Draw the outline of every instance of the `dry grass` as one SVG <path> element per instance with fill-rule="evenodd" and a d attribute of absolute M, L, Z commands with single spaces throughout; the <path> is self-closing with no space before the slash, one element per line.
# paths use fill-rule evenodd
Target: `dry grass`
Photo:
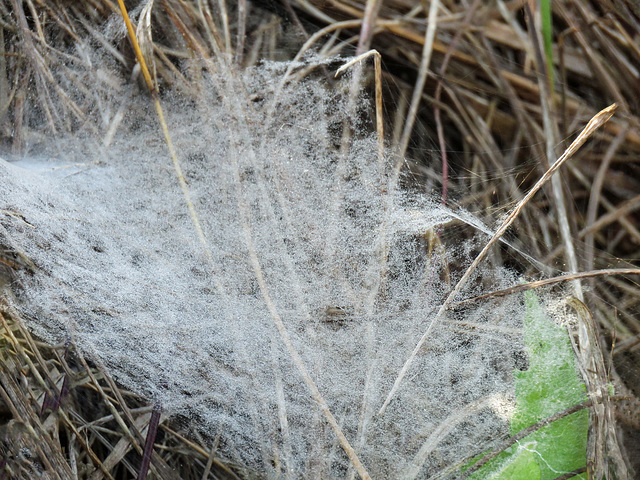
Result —
<path fill-rule="evenodd" d="M 0 385 L 2 425 L 2 478 L 32 479 L 37 478 L 63 479 L 84 478 L 95 480 L 105 479 L 138 478 L 147 430 L 154 409 L 147 401 L 117 386 L 104 369 L 83 357 L 73 345 L 47 345 L 33 338 L 15 312 L 5 307 L 1 313 L 2 331 L 0 354 Z M 176 421 L 170 422 L 162 415 L 154 451 L 150 459 L 152 475 L 162 479 L 238 478 L 231 468 L 215 456 L 215 442 L 184 438 Z"/>
<path fill-rule="evenodd" d="M 579 275 L 603 269 L 637 269 L 640 252 L 640 164 L 640 111 L 637 91 L 640 60 L 640 13 L 634 2 L 624 0 L 553 2 L 555 83 L 551 89 L 540 58 L 539 38 L 533 33 L 538 13 L 526 11 L 524 0 L 480 2 L 443 1 L 439 2 L 283 0 L 270 4 L 278 13 L 266 14 L 242 0 L 236 3 L 166 0 L 156 2 L 139 23 L 136 31 L 156 89 L 174 88 L 197 97 L 200 72 L 183 68 L 182 59 L 202 58 L 210 68 L 233 70 L 233 64 L 250 65 L 261 59 L 288 59 L 305 43 L 326 54 L 362 54 L 374 47 L 382 56 L 387 141 L 412 159 L 405 181 L 410 188 L 431 189 L 447 203 L 455 201 L 491 222 L 516 205 L 595 113 L 615 101 L 620 112 L 561 168 L 562 181 L 544 187 L 523 209 L 510 231 L 510 242 L 545 263 L 550 277 L 570 270 L 566 279 L 584 278 L 585 300 L 601 333 L 601 346 L 607 370 L 629 401 L 617 411 L 617 420 L 630 439 L 627 460 L 640 469 L 640 453 L 632 448 L 638 424 L 637 396 L 640 392 L 640 286 L 635 275 Z M 0 142 L 3 156 L 36 151 L 46 138 L 58 134 L 99 135 L 108 146 L 120 124 L 135 62 L 115 1 L 66 2 L 61 0 L 2 0 L 0 4 Z M 36 478 L 39 467 L 62 478 L 129 478 L 137 475 L 152 408 L 143 400 L 118 388 L 100 367 L 86 362 L 72 346 L 47 346 L 33 339 L 13 311 L 2 313 L 1 390 L 7 478 Z M 178 427 L 161 417 L 159 440 L 151 460 L 151 471 L 161 478 L 207 478 L 234 478 L 234 468 L 215 458 L 215 445 L 181 436 Z M 532 273 L 521 260 L 495 255 L 489 261 Z M 105 59 L 101 65 L 89 64 L 82 48 L 101 48 Z M 104 115 L 108 108 L 119 111 L 117 115 Z M 365 80 L 374 68 L 363 70 Z"/>

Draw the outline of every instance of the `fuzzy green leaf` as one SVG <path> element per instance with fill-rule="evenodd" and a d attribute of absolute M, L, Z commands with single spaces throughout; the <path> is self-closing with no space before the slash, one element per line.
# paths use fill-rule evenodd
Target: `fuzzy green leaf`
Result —
<path fill-rule="evenodd" d="M 512 436 L 543 419 L 586 400 L 586 389 L 578 374 L 575 364 L 574 353 L 566 330 L 548 318 L 534 293 L 529 291 L 525 295 L 526 312 L 524 322 L 524 342 L 530 365 L 526 371 L 515 373 L 516 410 L 509 424 Z M 475 480 L 486 479 L 512 479 L 551 480 L 586 465 L 586 449 L 588 429 L 588 410 L 582 410 L 558 420 L 529 435 L 488 463 L 470 477 Z M 574 478 L 587 478 L 581 475 Z"/>
<path fill-rule="evenodd" d="M 566 329 L 547 318 L 534 292 L 527 292 L 525 297 L 526 311 L 524 326 L 525 347 L 529 358 L 529 368 L 523 372 L 516 372 L 516 411 L 511 421 L 511 433 L 515 434 L 541 420 L 563 410 L 586 400 L 586 387 L 579 377 L 575 364 L 575 358 Z M 537 461 L 541 468 L 541 480 L 552 479 L 586 465 L 586 450 L 588 427 L 588 410 L 582 410 L 571 415 L 558 420 L 526 437 L 525 441 L 536 445 Z"/>
<path fill-rule="evenodd" d="M 533 452 L 529 450 L 527 444 L 520 447 L 516 446 L 507 450 L 485 465 L 468 478 L 470 480 L 540 480 L 541 478 L 541 471 Z"/>

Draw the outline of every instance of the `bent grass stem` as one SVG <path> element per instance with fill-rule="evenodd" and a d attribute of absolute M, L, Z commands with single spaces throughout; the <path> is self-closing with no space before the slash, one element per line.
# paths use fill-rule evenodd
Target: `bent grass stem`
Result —
<path fill-rule="evenodd" d="M 591 119 L 578 136 L 558 159 L 550 167 L 519 203 L 515 207 L 497 230 L 483 249 L 467 269 L 429 324 L 426 330 L 414 348 L 411 354 L 404 364 L 378 414 L 382 415 L 393 398 L 399 387 L 420 350 L 433 329 L 443 317 L 471 276 L 490 250 L 498 241 L 515 220 L 524 207 L 535 194 L 553 175 L 586 141 L 598 129 L 608 121 L 618 107 L 615 103 L 598 113 Z"/>

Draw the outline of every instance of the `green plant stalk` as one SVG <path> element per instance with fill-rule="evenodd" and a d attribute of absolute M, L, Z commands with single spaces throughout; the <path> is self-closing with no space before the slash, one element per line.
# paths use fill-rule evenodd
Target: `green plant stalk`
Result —
<path fill-rule="evenodd" d="M 540 9 L 542 24 L 542 32 L 544 49 L 547 68 L 547 76 L 551 93 L 553 91 L 554 80 L 553 61 L 553 44 L 552 31 L 553 33 L 551 0 L 541 0 Z"/>

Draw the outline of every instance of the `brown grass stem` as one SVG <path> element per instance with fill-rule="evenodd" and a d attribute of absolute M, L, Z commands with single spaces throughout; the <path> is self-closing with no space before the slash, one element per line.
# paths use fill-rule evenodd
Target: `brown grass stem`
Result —
<path fill-rule="evenodd" d="M 625 140 L 629 127 L 627 124 L 610 144 L 602 160 L 590 189 L 589 201 L 587 209 L 586 221 L 586 225 L 590 225 L 595 224 L 597 216 L 598 207 L 603 197 L 601 195 L 606 174 L 613 159 L 617 151 Z M 594 266 L 594 232 L 589 232 L 585 238 L 585 263 L 584 268 L 591 270 Z"/>
<path fill-rule="evenodd" d="M 452 55 L 463 33 L 469 28 L 475 12 L 480 5 L 481 0 L 475 0 L 468 10 L 463 21 L 463 25 L 456 33 L 453 39 L 449 45 L 443 61 L 438 72 L 438 81 L 434 98 L 434 115 L 442 163 L 442 184 L 441 203 L 446 205 L 448 194 L 448 168 L 447 149 L 442 122 L 441 115 L 440 101 L 443 87 L 443 82 L 446 71 Z"/>
<path fill-rule="evenodd" d="M 409 109 L 402 136 L 400 141 L 396 171 L 399 171 L 402 164 L 408 147 L 409 141 L 415 122 L 419 106 L 426 81 L 433 51 L 434 40 L 437 27 L 437 17 L 440 4 L 439 0 L 431 0 L 427 22 L 427 27 L 424 38 L 421 60 L 417 79 L 414 87 Z"/>
<path fill-rule="evenodd" d="M 371 56 L 374 57 L 375 83 L 375 96 L 376 118 L 376 127 L 378 146 L 378 155 L 379 167 L 382 167 L 384 162 L 384 129 L 383 116 L 382 93 L 382 84 L 381 57 L 378 51 L 374 50 L 369 50 L 346 63 L 336 70 L 335 76 L 337 77 L 342 73 L 355 64 L 362 61 Z"/>
<path fill-rule="evenodd" d="M 157 90 L 152 80 L 150 73 L 136 37 L 135 31 L 131 22 L 123 0 L 118 0 L 122 16 L 127 28 L 129 36 L 131 42 L 148 88 L 153 99 L 155 108 L 172 161 L 183 195 L 187 207 L 198 237 L 202 245 L 205 254 L 210 262 L 213 258 L 201 225 L 198 214 L 192 201 L 190 192 L 182 171 L 181 165 L 171 139 L 168 128 L 159 99 Z"/>
<path fill-rule="evenodd" d="M 586 305 L 579 298 L 571 297 L 566 303 L 576 311 L 578 322 L 573 328 L 569 327 L 570 333 L 576 332 L 572 336 L 577 336 L 580 365 L 589 398 L 600 400 L 593 403 L 590 413 L 590 425 L 587 446 L 587 468 L 589 478 L 606 478 L 610 470 L 609 465 L 615 464 L 616 478 L 623 480 L 629 480 L 628 472 L 618 440 L 614 415 L 614 409 L 609 392 L 610 384 L 609 373 L 604 360 L 603 353 L 599 340 L 599 331 L 594 319 Z"/>
<path fill-rule="evenodd" d="M 146 480 L 151 460 L 161 414 L 162 409 L 159 403 L 156 403 L 153 408 L 149 422 L 146 439 L 143 452 L 142 459 L 138 476 L 138 480 Z"/>
<path fill-rule="evenodd" d="M 548 71 L 548 66 L 543 51 L 543 42 L 540 29 L 535 27 L 540 22 L 540 9 L 536 9 L 535 18 L 530 3 L 525 3 L 525 16 L 533 49 L 535 53 L 534 57 L 537 70 L 541 78 L 539 91 L 541 103 L 546 159 L 543 155 L 544 167 L 548 169 L 550 160 L 556 157 L 555 149 L 559 139 L 559 134 L 553 106 L 553 89 L 551 84 L 553 76 L 553 72 Z M 551 177 L 552 193 L 562 240 L 564 247 L 564 253 L 569 272 L 575 274 L 578 270 L 578 264 L 570 228 L 566 202 L 559 173 Z M 572 281 L 575 294 L 580 300 L 584 299 L 582 288 L 579 280 Z"/>
<path fill-rule="evenodd" d="M 640 275 L 640 269 L 629 268 L 621 269 L 606 269 L 567 274 L 537 281 L 529 282 L 498 290 L 474 297 L 450 304 L 452 308 L 490 299 L 506 296 L 520 292 L 543 287 L 574 280 L 598 277 L 608 275 Z"/>

